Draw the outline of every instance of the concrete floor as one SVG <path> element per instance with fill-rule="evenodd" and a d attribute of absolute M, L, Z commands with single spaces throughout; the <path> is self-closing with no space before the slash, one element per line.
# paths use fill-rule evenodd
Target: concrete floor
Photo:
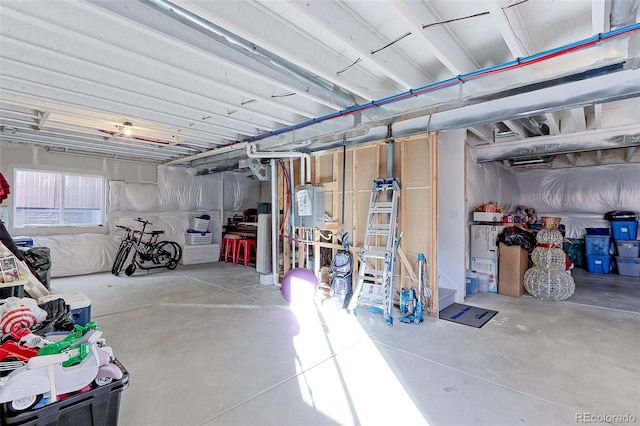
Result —
<path fill-rule="evenodd" d="M 381 317 L 360 308 L 358 317 L 314 304 L 288 306 L 276 287 L 260 285 L 255 269 L 223 263 L 181 266 L 177 270 L 118 277 L 107 274 L 52 279 L 52 293 L 82 291 L 92 300 L 92 319 L 100 323 L 107 341 L 130 374 L 130 386 L 121 393 L 120 426 L 273 425 L 566 425 L 579 423 L 588 416 L 632 415 L 640 423 L 640 305 L 637 290 L 640 280 L 630 279 L 625 288 L 637 291 L 628 310 L 572 302 L 541 302 L 529 296 L 514 298 L 492 294 L 471 295 L 466 303 L 500 311 L 481 330 L 442 320 L 419 325 L 398 323 L 389 328 Z M 612 424 L 625 423 L 609 416 Z"/>

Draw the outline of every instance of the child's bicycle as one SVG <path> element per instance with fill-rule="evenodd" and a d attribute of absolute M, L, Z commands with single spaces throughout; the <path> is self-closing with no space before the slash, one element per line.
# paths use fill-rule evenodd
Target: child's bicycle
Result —
<path fill-rule="evenodd" d="M 127 231 L 126 237 L 121 245 L 116 261 L 114 274 L 117 275 L 130 256 L 130 253 L 133 249 L 133 256 L 130 263 L 126 268 L 124 272 L 128 276 L 132 275 L 138 267 L 146 270 L 160 268 L 175 269 L 182 255 L 182 248 L 176 242 L 170 241 L 158 241 L 158 237 L 165 231 L 159 231 L 145 232 L 146 227 L 153 224 L 146 220 L 139 218 L 134 219 L 142 224 L 142 229 L 139 231 Z"/>

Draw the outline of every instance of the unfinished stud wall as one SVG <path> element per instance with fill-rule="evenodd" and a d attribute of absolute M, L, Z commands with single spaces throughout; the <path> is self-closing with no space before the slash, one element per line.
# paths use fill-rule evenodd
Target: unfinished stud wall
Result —
<path fill-rule="evenodd" d="M 403 234 L 400 247 L 406 256 L 403 262 L 399 257 L 396 269 L 396 288 L 418 285 L 414 280 L 417 269 L 417 261 L 418 253 L 424 253 L 430 264 L 435 265 L 435 230 L 435 172 L 434 143 L 429 144 L 426 135 L 411 137 L 394 141 L 394 175 L 400 182 L 402 187 L 401 191 L 399 217 L 399 229 Z M 326 225 L 328 229 L 339 230 L 344 226 L 344 231 L 351 233 L 350 241 L 357 253 L 363 241 L 368 212 L 373 180 L 380 177 L 387 177 L 387 144 L 383 142 L 378 144 L 346 149 L 344 224 L 340 223 L 342 212 L 342 184 L 343 179 L 341 150 L 315 157 L 312 162 L 314 183 L 325 186 L 325 212 L 334 218 L 335 223 Z M 429 315 L 437 315 L 437 302 L 431 301 Z M 429 280 L 436 288 L 434 273 Z M 437 301 L 437 290 L 434 288 L 434 297 Z"/>

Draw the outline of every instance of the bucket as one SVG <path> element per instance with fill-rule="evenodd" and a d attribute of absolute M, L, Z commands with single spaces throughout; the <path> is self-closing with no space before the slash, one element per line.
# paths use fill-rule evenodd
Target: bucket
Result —
<path fill-rule="evenodd" d="M 487 293 L 489 292 L 490 284 L 490 278 L 489 274 L 478 274 L 478 289 L 480 293 Z"/>
<path fill-rule="evenodd" d="M 479 274 L 474 271 L 467 271 L 466 274 L 466 294 L 476 294 L 478 291 L 478 275 Z"/>

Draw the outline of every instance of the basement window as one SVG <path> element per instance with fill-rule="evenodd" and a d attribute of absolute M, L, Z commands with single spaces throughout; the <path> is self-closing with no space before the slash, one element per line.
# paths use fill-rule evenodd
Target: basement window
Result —
<path fill-rule="evenodd" d="M 104 211 L 104 176 L 38 170 L 16 169 L 14 183 L 14 228 L 43 227 L 88 227 L 99 226 L 103 223 Z"/>

